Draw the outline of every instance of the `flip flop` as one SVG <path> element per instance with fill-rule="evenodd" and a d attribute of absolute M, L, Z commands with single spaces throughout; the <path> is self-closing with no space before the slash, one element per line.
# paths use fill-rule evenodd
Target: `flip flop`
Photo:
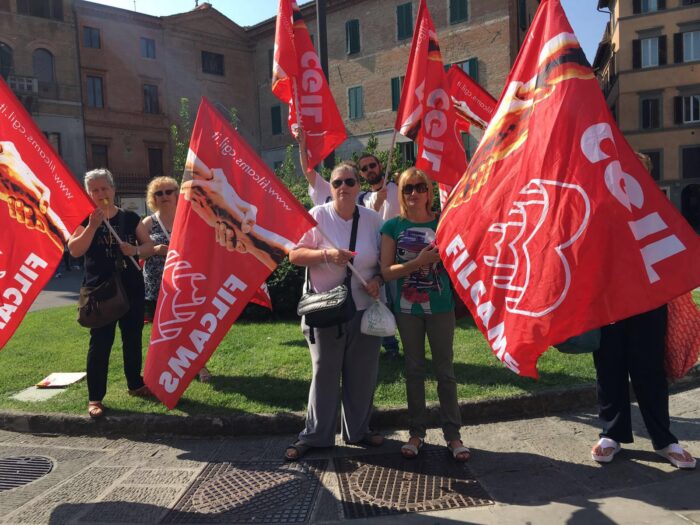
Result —
<path fill-rule="evenodd" d="M 419 446 L 414 445 L 410 442 L 403 445 L 400 450 L 403 457 L 407 459 L 415 459 L 418 455 L 424 444 L 424 440 L 422 438 L 418 438 L 419 440 Z"/>
<path fill-rule="evenodd" d="M 603 452 L 608 449 L 612 449 L 612 452 L 609 454 L 595 454 L 593 450 L 591 452 L 591 456 L 594 461 L 601 463 L 609 463 L 613 461 L 614 457 L 621 449 L 621 445 L 617 442 L 609 438 L 604 437 L 599 440 L 594 448 L 599 447 Z"/>
<path fill-rule="evenodd" d="M 462 444 L 460 440 L 460 446 L 453 448 L 449 442 L 447 445 L 447 447 L 454 459 L 458 462 L 466 462 L 470 457 L 470 450 Z M 460 457 L 460 454 L 463 454 L 466 453 L 466 457 Z"/>
<path fill-rule="evenodd" d="M 300 440 L 298 440 L 287 447 L 284 457 L 285 460 L 290 462 L 297 461 L 313 448 L 312 446 L 305 443 Z M 289 453 L 291 449 L 296 451 L 296 455 L 292 457 Z"/>
<path fill-rule="evenodd" d="M 655 453 L 669 461 L 674 466 L 680 469 L 694 469 L 696 466 L 696 459 L 693 457 L 677 443 L 672 443 L 666 447 L 655 451 Z M 676 454 L 682 456 L 686 454 L 691 457 L 691 460 L 680 460 L 674 457 L 670 454 Z"/>

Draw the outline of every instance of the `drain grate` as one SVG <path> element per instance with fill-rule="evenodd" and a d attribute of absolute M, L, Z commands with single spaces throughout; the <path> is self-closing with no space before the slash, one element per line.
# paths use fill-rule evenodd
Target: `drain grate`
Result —
<path fill-rule="evenodd" d="M 314 501 L 320 485 L 320 477 L 327 465 L 327 460 L 310 460 L 299 463 L 285 464 L 270 461 L 225 463 L 210 463 L 165 518 L 162 523 L 303 523 L 309 520 Z"/>
<path fill-rule="evenodd" d="M 453 461 L 446 451 L 423 449 L 419 457 L 413 460 L 405 460 L 397 453 L 389 455 L 373 455 L 335 458 L 335 466 L 339 482 L 345 518 L 362 518 L 410 512 L 424 512 L 494 504 L 492 499 L 467 467 Z"/>
<path fill-rule="evenodd" d="M 30 483 L 50 473 L 53 467 L 53 462 L 48 458 L 40 456 L 21 456 L 17 457 L 0 458 L 0 492 L 17 488 Z"/>

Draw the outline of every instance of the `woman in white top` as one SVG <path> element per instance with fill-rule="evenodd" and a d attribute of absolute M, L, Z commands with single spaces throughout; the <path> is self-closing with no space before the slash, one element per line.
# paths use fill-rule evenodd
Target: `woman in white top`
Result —
<path fill-rule="evenodd" d="M 357 168 L 352 164 L 344 162 L 335 167 L 331 176 L 331 201 L 315 207 L 309 211 L 319 225 L 304 235 L 289 257 L 293 264 L 308 267 L 312 290 L 317 292 L 328 291 L 344 282 L 346 275 L 346 265 L 350 260 L 367 283 L 365 287 L 354 274 L 351 279 L 351 290 L 357 311 L 351 320 L 341 325 L 324 328 L 309 328 L 302 317 L 302 329 L 310 349 L 313 368 L 305 428 L 299 435 L 298 440 L 286 449 L 285 460 L 296 461 L 313 447 L 334 446 L 339 386 L 342 376 L 342 437 L 348 443 L 376 446 L 383 444 L 383 436 L 370 431 L 369 424 L 376 381 L 381 337 L 361 334 L 360 323 L 363 313 L 380 294 L 383 282 L 379 268 L 379 235 L 382 219 L 375 211 L 356 205 L 360 189 Z M 354 254 L 349 249 L 353 219 L 356 212 L 359 216 Z"/>

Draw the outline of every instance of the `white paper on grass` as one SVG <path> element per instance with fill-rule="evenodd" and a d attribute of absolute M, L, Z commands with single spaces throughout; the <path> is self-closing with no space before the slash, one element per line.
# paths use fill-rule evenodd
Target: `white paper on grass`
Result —
<path fill-rule="evenodd" d="M 396 322 L 393 314 L 386 305 L 376 300 L 370 307 L 366 309 L 361 320 L 361 332 L 368 335 L 384 337 L 394 335 L 396 330 Z"/>
<path fill-rule="evenodd" d="M 60 388 L 68 386 L 81 380 L 86 376 L 86 372 L 81 372 L 77 373 L 52 373 L 41 381 L 35 385 L 39 388 Z"/>

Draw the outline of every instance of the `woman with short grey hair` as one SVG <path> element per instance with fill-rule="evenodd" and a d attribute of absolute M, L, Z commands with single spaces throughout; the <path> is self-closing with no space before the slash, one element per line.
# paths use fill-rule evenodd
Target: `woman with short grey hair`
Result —
<path fill-rule="evenodd" d="M 120 271 L 122 282 L 129 301 L 129 310 L 120 318 L 103 327 L 90 329 L 90 339 L 87 357 L 87 379 L 89 398 L 88 413 L 91 418 L 98 418 L 104 415 L 103 399 L 106 393 L 109 359 L 117 325 L 120 327 L 124 360 L 124 370 L 130 395 L 145 397 L 151 395 L 141 376 L 142 354 L 142 338 L 144 303 L 144 283 L 141 271 L 128 258 L 149 257 L 153 252 L 153 244 L 138 215 L 132 212 L 120 209 L 114 204 L 115 188 L 112 174 L 106 169 L 97 169 L 86 173 L 84 182 L 86 190 L 97 207 L 75 231 L 67 243 L 72 257 L 85 257 L 83 286 L 95 287 L 109 280 L 115 272 Z"/>

